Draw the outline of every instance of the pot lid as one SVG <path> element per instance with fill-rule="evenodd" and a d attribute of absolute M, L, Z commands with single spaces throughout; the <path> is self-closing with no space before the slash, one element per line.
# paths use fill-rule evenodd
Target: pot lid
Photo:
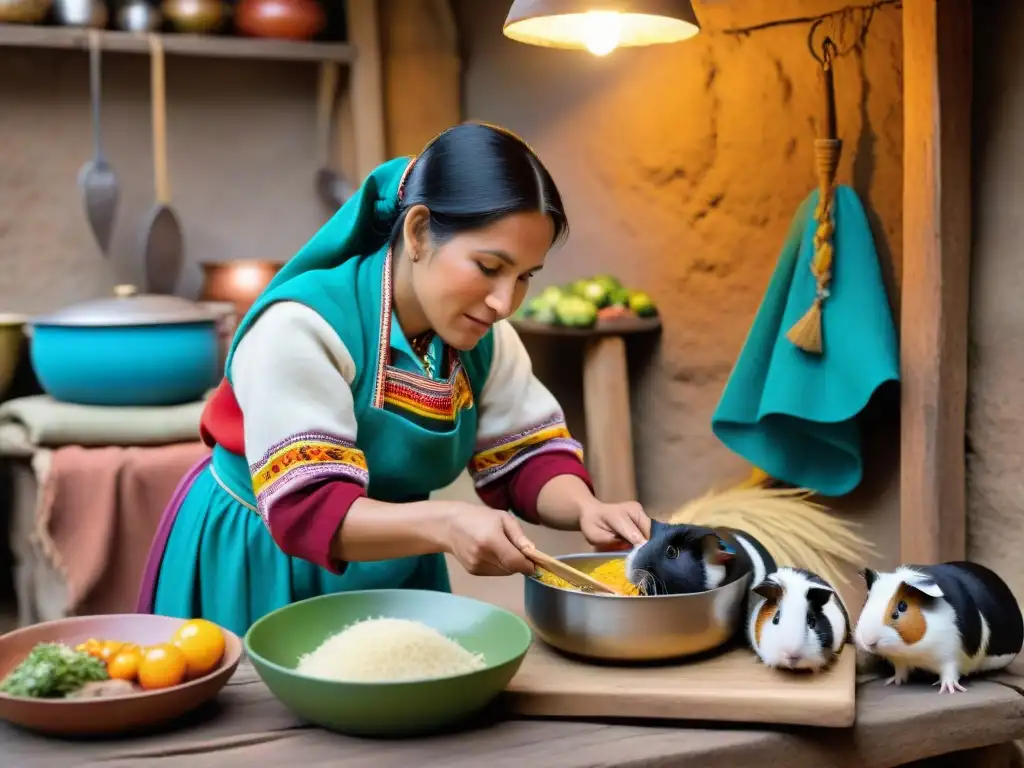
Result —
<path fill-rule="evenodd" d="M 114 296 L 77 304 L 31 321 L 31 325 L 84 326 L 99 327 L 177 324 L 214 321 L 218 318 L 212 310 L 190 300 L 170 295 L 140 294 L 134 285 L 119 285 L 114 287 Z"/>

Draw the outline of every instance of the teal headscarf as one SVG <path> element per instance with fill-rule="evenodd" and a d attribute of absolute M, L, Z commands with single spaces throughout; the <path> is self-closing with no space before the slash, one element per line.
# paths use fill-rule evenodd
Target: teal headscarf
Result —
<path fill-rule="evenodd" d="M 359 188 L 313 237 L 282 267 L 261 293 L 240 322 L 233 338 L 228 354 L 227 365 L 229 370 L 235 348 L 245 332 L 266 305 L 266 298 L 283 284 L 310 271 L 330 269 L 358 255 L 369 255 L 380 249 L 386 244 L 400 207 L 400 190 L 413 159 L 409 157 L 399 157 L 383 163 L 370 173 Z"/>
<path fill-rule="evenodd" d="M 899 358 L 897 337 L 867 217 L 854 190 L 841 184 L 835 191 L 834 261 L 829 296 L 822 310 L 823 354 L 807 354 L 786 339 L 785 334 L 808 310 L 817 287 L 809 266 L 814 250 L 816 190 L 803 202 L 793 220 L 765 296 L 712 419 L 712 431 L 727 447 L 776 479 L 829 496 L 845 495 L 860 483 L 863 471 L 858 416 L 877 389 L 887 382 L 899 381 Z"/>

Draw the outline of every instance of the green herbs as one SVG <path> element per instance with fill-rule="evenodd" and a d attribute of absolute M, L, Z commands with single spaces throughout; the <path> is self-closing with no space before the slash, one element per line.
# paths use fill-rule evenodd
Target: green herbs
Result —
<path fill-rule="evenodd" d="M 101 681 L 109 679 L 104 661 L 59 643 L 41 643 L 36 645 L 25 659 L 0 682 L 0 692 L 14 696 L 41 698 L 59 698 L 76 691 L 89 682 Z"/>

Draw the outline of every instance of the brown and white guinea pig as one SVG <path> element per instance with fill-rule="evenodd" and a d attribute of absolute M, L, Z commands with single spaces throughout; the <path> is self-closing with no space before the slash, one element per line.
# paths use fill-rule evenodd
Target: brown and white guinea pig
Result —
<path fill-rule="evenodd" d="M 715 529 L 687 524 L 670 524 L 654 520 L 649 539 L 631 551 L 626 560 L 626 578 L 647 595 L 689 594 L 713 589 L 731 581 L 749 571 L 753 572 L 751 584 L 757 584 L 777 568 L 773 558 L 757 540 L 741 531 L 724 528 Z"/>
<path fill-rule="evenodd" d="M 1024 645 L 1024 620 L 1019 605 L 1008 585 L 993 571 L 977 563 L 958 561 L 932 565 L 902 565 L 892 572 L 861 571 L 868 588 L 868 595 L 854 634 L 855 642 L 860 649 L 885 659 L 893 665 L 894 674 L 886 683 L 903 684 L 913 670 L 921 670 L 938 675 L 939 692 L 965 691 L 959 678 L 973 674 L 1004 668 L 1018 655 Z"/>
<path fill-rule="evenodd" d="M 753 595 L 748 609 L 747 640 L 761 661 L 769 667 L 797 670 L 820 670 L 830 666 L 850 638 L 850 621 L 847 611 L 834 587 L 817 574 L 804 569 L 783 566 L 752 588 Z"/>

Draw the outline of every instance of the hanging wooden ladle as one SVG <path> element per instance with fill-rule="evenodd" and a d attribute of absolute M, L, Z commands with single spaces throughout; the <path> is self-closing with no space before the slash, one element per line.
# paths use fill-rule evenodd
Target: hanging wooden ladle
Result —
<path fill-rule="evenodd" d="M 320 151 L 321 165 L 316 174 L 316 188 L 321 201 L 333 211 L 341 207 L 353 191 L 351 186 L 343 175 L 332 169 L 333 141 L 333 115 L 339 79 L 339 64 L 335 61 L 324 61 L 320 63 L 317 102 L 317 141 Z"/>
<path fill-rule="evenodd" d="M 78 182 L 82 191 L 87 219 L 102 254 L 108 255 L 113 226 L 119 203 L 119 189 L 116 177 L 102 150 L 100 105 L 101 97 L 101 39 L 99 29 L 89 29 L 88 34 L 90 61 L 90 91 L 93 155 L 82 167 L 79 173 Z"/>
<path fill-rule="evenodd" d="M 834 255 L 833 237 L 835 225 L 833 208 L 836 173 L 841 154 L 842 143 L 837 134 L 833 66 L 838 50 L 831 38 L 827 37 L 823 41 L 821 58 L 824 106 L 823 122 L 819 137 L 815 141 L 815 164 L 819 181 L 819 201 L 814 213 L 816 225 L 813 241 L 814 253 L 809 266 L 816 283 L 816 293 L 811 306 L 803 317 L 794 324 L 786 335 L 789 341 L 804 351 L 814 354 L 823 354 L 822 319 L 823 306 L 829 295 Z"/>
<path fill-rule="evenodd" d="M 142 244 L 146 289 L 149 293 L 173 294 L 181 273 L 184 247 L 182 231 L 178 217 L 170 205 L 170 187 L 167 168 L 165 79 L 164 52 L 161 39 L 157 34 L 150 34 L 149 38 L 151 59 L 151 97 L 154 164 L 155 204 L 151 210 L 143 229 Z"/>

